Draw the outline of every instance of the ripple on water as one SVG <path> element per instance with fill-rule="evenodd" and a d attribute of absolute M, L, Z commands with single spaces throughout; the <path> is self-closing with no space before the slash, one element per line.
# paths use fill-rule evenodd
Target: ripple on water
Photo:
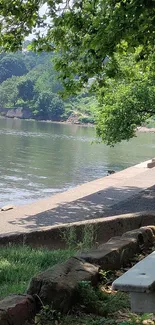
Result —
<path fill-rule="evenodd" d="M 155 134 L 138 134 L 138 137 L 128 142 L 124 142 L 111 149 L 104 145 L 91 144 L 95 137 L 95 132 L 93 128 L 83 128 L 76 126 L 55 125 L 37 122 L 17 120 L 8 120 L 2 119 L 0 123 L 0 206 L 10 203 L 14 205 L 30 203 L 34 201 L 63 191 L 78 185 L 107 175 L 107 170 L 112 169 L 117 171 L 153 157 L 154 157 L 155 138 Z"/>

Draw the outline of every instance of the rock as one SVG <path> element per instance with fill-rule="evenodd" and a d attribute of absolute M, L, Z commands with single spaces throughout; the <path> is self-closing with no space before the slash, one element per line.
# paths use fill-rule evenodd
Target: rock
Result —
<path fill-rule="evenodd" d="M 148 226 L 146 227 L 150 229 L 151 229 L 153 233 L 154 238 L 155 236 L 155 226 L 154 225 L 150 225 Z"/>
<path fill-rule="evenodd" d="M 15 118 L 26 119 L 33 118 L 33 115 L 31 110 L 24 108 L 20 107 L 12 109 L 13 108 L 1 108 L 0 106 L 0 115 L 5 116 L 11 118 Z"/>
<path fill-rule="evenodd" d="M 154 243 L 155 237 L 153 229 L 153 227 L 144 226 L 144 227 L 130 231 L 127 232 L 122 235 L 122 238 L 132 238 L 137 240 L 139 246 L 140 245 L 144 245 L 145 247 L 146 248 L 150 246 Z"/>
<path fill-rule="evenodd" d="M 52 307 L 57 309 L 65 313 L 70 309 L 76 300 L 76 292 L 77 286 L 80 281 L 90 281 L 94 285 L 96 285 L 99 279 L 99 267 L 90 264 L 76 257 L 72 257 L 63 264 L 59 264 L 35 276 L 31 281 L 27 290 L 28 294 L 32 295 L 37 294 L 40 298 L 43 303 L 48 305 L 52 305 Z"/>
<path fill-rule="evenodd" d="M 6 114 L 7 117 L 16 118 L 26 119 L 27 118 L 32 118 L 32 116 L 33 116 L 31 111 L 27 109 L 21 108 L 17 108 L 15 109 L 9 109 Z"/>
<path fill-rule="evenodd" d="M 6 211 L 10 210 L 14 208 L 14 206 L 10 205 L 6 205 L 8 206 L 3 206 L 1 209 L 1 211 Z"/>
<path fill-rule="evenodd" d="M 107 176 L 108 175 L 110 175 L 116 173 L 114 170 L 108 170 Z"/>
<path fill-rule="evenodd" d="M 120 237 L 115 237 L 110 239 L 106 244 L 100 245 L 97 249 L 93 250 L 92 250 L 88 253 L 80 255 L 80 259 L 81 258 L 90 263 L 92 263 L 96 265 L 99 265 L 102 269 L 107 270 L 114 270 L 118 269 L 126 263 L 129 259 L 131 257 L 137 252 L 139 248 L 138 248 L 136 239 L 132 238 L 127 238 L 127 239 Z"/>
<path fill-rule="evenodd" d="M 26 321 L 30 321 L 35 316 L 36 312 L 36 306 L 34 298 L 32 296 L 20 295 L 10 295 L 0 302 L 0 325 L 21 325 L 25 324 Z"/>
<path fill-rule="evenodd" d="M 76 124 L 80 124 L 79 118 L 79 114 L 75 113 L 73 113 L 68 117 L 67 122 L 67 123 Z"/>

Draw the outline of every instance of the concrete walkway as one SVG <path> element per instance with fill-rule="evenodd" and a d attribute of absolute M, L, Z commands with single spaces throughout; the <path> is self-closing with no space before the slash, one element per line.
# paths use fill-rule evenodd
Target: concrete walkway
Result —
<path fill-rule="evenodd" d="M 155 209 L 155 168 L 147 168 L 147 161 L 114 174 L 79 186 L 63 193 L 58 194 L 46 199 L 41 200 L 26 206 L 16 207 L 12 210 L 6 211 L 0 211 L 0 237 L 7 235 L 25 233 L 33 231 L 45 230 L 57 225 L 59 226 L 65 223 L 69 223 L 103 217 L 132 212 L 137 212 L 145 210 L 151 210 Z"/>

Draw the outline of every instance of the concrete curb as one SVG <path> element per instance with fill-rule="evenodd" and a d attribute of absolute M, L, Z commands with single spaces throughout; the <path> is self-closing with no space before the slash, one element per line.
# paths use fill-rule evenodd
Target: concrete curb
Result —
<path fill-rule="evenodd" d="M 95 239 L 97 243 L 104 243 L 112 237 L 116 236 L 120 236 L 124 233 L 131 230 L 136 229 L 143 226 L 151 225 L 155 225 L 155 211 L 142 211 L 144 212 L 126 214 L 104 218 L 93 219 L 85 221 L 76 222 L 69 224 L 65 224 L 59 227 L 57 226 L 52 226 L 51 228 L 39 231 L 34 231 L 27 233 L 7 235 L 0 235 L 0 246 L 11 244 L 23 245 L 29 245 L 33 247 L 46 247 L 50 249 L 57 249 L 66 247 L 66 243 L 65 236 L 66 232 L 75 229 L 77 241 L 81 241 L 83 232 L 85 227 L 90 226 L 94 227 Z"/>

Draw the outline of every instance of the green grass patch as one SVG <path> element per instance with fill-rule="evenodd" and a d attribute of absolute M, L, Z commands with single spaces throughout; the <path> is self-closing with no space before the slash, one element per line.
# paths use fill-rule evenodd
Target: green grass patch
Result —
<path fill-rule="evenodd" d="M 12 293 L 24 293 L 26 289 L 31 278 L 37 273 L 48 268 L 53 266 L 58 263 L 62 263 L 63 262 L 75 254 L 75 249 L 58 250 L 38 249 L 34 249 L 29 247 L 23 246 L 7 246 L 9 247 L 0 248 L 0 299 Z"/>
<path fill-rule="evenodd" d="M 81 315 L 80 317 L 75 315 L 74 315 L 63 317 L 62 321 L 57 323 L 59 325 L 72 325 L 70 324 L 79 325 L 154 325 L 155 323 L 154 316 L 151 314 L 145 314 L 141 316 L 136 315 L 134 314 L 130 314 L 130 312 L 127 316 L 128 319 L 121 320 L 121 318 L 119 321 L 119 315 L 118 313 L 118 318 L 114 319 L 109 317 L 108 318 L 102 317 L 100 317 L 96 315 Z M 46 325 L 52 325 L 51 321 L 50 323 L 46 323 Z"/>
<path fill-rule="evenodd" d="M 67 316 L 63 318 L 63 320 L 62 324 L 65 325 L 72 325 L 70 324 L 79 325 L 114 325 L 116 324 L 114 320 L 108 320 L 102 317 L 101 317 L 94 315 L 84 315 L 80 317 L 78 316 Z"/>
<path fill-rule="evenodd" d="M 116 325 L 116 323 L 113 319 L 109 319 L 95 315 L 90 314 L 90 315 L 81 314 L 79 315 L 73 314 L 71 315 L 63 316 L 59 319 L 54 320 L 47 320 L 45 317 L 44 321 L 40 320 L 39 319 L 37 324 L 37 322 L 34 324 L 41 325 L 56 325 L 54 324 L 61 325 L 100 325 Z M 125 325 L 127 324 L 122 324 Z M 129 323 L 128 325 L 130 325 Z"/>

